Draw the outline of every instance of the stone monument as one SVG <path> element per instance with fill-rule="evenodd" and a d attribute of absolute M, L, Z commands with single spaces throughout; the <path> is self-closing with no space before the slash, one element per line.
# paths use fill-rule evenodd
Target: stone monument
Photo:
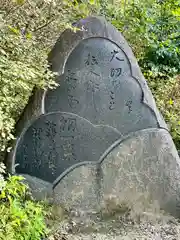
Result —
<path fill-rule="evenodd" d="M 161 208 L 175 215 L 179 214 L 180 187 L 179 189 L 180 163 L 177 151 L 168 130 L 166 123 L 157 108 L 154 100 L 130 47 L 120 32 L 103 18 L 99 17 L 90 17 L 76 22 L 77 32 L 69 29 L 62 33 L 48 57 L 52 71 L 59 72 L 56 80 L 60 85 L 54 90 L 40 91 L 35 89 L 29 102 L 17 124 L 17 141 L 8 157 L 7 162 L 11 171 L 25 176 L 35 196 L 42 199 L 46 193 L 51 196 L 54 202 L 65 205 L 68 209 L 78 209 L 92 212 L 100 207 L 108 196 L 112 195 L 117 199 L 122 200 L 122 196 L 128 201 L 132 200 L 132 188 L 135 195 L 149 193 L 150 202 L 157 201 Z"/>
<path fill-rule="evenodd" d="M 34 121 L 19 139 L 16 151 L 16 158 L 15 163 L 18 164 L 16 168 L 17 172 L 31 175 L 48 182 L 52 183 L 65 171 L 73 165 L 77 165 L 82 162 L 87 162 L 96 161 L 100 158 L 104 151 L 114 143 L 114 141 L 118 140 L 121 136 L 117 130 L 109 126 L 94 126 L 88 121 L 74 114 L 70 113 L 55 112 L 43 115 L 42 115 Z"/>

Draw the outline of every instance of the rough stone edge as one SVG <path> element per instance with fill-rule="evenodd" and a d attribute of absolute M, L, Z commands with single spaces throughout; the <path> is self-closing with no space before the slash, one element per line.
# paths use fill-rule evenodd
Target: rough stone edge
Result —
<path fill-rule="evenodd" d="M 15 171 L 11 171 L 11 168 L 13 159 L 14 151 L 15 153 L 17 143 L 21 134 L 25 128 L 30 125 L 32 121 L 42 114 L 44 113 L 44 106 L 43 102 L 44 90 L 40 89 L 37 89 L 36 86 L 33 90 L 31 95 L 26 106 L 25 107 L 20 117 L 15 126 L 15 135 L 16 139 L 12 141 L 12 145 L 11 143 L 12 148 L 10 152 L 6 154 L 5 159 L 6 160 L 4 160 L 8 170 L 9 171 L 12 173 Z"/>

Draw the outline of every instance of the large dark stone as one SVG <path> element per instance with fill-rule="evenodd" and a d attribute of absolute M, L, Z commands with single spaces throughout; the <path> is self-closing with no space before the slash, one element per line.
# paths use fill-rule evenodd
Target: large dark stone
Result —
<path fill-rule="evenodd" d="M 121 136 L 117 130 L 111 127 L 105 126 L 95 126 L 86 120 L 76 115 L 69 113 L 56 112 L 44 115 L 41 116 L 30 125 L 21 135 L 17 143 L 16 150 L 14 154 L 14 158 L 16 167 L 16 172 L 20 174 L 27 174 L 41 179 L 45 181 L 53 183 L 56 178 L 69 168 L 82 162 L 90 162 L 97 161 L 106 149 Z"/>
<path fill-rule="evenodd" d="M 179 214 L 178 205 L 180 198 L 179 189 L 179 169 L 180 161 L 173 142 L 163 118 L 157 108 L 153 97 L 141 72 L 136 59 L 133 54 L 131 49 L 122 35 L 110 24 L 104 18 L 90 17 L 79 21 L 76 26 L 82 29 L 75 32 L 69 29 L 63 32 L 49 55 L 49 62 L 53 71 L 57 71 L 59 75 L 56 81 L 61 84 L 57 89 L 44 91 L 35 90 L 30 100 L 16 126 L 17 142 L 9 155 L 8 160 L 11 172 L 15 172 L 24 175 L 38 199 L 44 196 L 53 197 L 55 202 L 61 203 L 69 208 L 89 210 L 97 209 L 107 196 L 115 196 L 116 200 L 124 198 L 133 203 L 133 196 L 149 194 L 150 202 L 158 201 L 160 207 L 175 215 Z"/>
<path fill-rule="evenodd" d="M 61 85 L 55 90 L 50 90 L 46 91 L 35 89 L 24 111 L 16 125 L 16 139 L 18 140 L 22 132 L 39 116 L 48 112 L 57 111 L 69 112 L 74 113 L 88 120 L 95 125 L 108 125 L 116 128 L 123 135 L 146 128 L 157 127 L 167 128 L 165 123 L 157 108 L 153 97 L 141 72 L 136 59 L 133 54 L 131 49 L 121 33 L 103 18 L 99 17 L 90 17 L 75 23 L 80 30 L 74 32 L 69 29 L 63 32 L 50 53 L 48 59 L 52 70 L 59 73 L 57 81 Z M 6 163 L 9 169 L 14 172 L 14 151 L 16 147 L 16 140 L 11 152 L 6 159 Z"/>

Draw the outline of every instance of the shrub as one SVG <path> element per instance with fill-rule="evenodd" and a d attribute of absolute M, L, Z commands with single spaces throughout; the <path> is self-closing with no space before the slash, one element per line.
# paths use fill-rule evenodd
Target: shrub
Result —
<path fill-rule="evenodd" d="M 47 234 L 48 230 L 47 230 L 44 218 L 45 216 L 45 207 L 41 204 L 34 201 L 28 197 L 28 187 L 22 182 L 23 178 L 19 176 L 10 176 L 5 180 L 3 179 L 2 172 L 4 172 L 4 168 L 1 167 L 1 171 L 0 180 L 1 178 L 0 186 L 1 190 L 0 195 L 0 240 L 39 240 Z"/>

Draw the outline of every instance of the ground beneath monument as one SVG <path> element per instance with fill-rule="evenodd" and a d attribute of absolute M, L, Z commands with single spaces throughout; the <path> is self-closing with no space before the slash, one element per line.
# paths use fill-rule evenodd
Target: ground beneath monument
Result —
<path fill-rule="evenodd" d="M 146 213 L 141 214 L 139 217 L 126 214 L 116 213 L 118 214 L 107 215 L 102 219 L 91 220 L 87 219 L 75 218 L 63 221 L 61 223 L 56 230 L 47 240 L 110 240 L 180 240 L 180 225 L 177 219 L 165 215 Z"/>

